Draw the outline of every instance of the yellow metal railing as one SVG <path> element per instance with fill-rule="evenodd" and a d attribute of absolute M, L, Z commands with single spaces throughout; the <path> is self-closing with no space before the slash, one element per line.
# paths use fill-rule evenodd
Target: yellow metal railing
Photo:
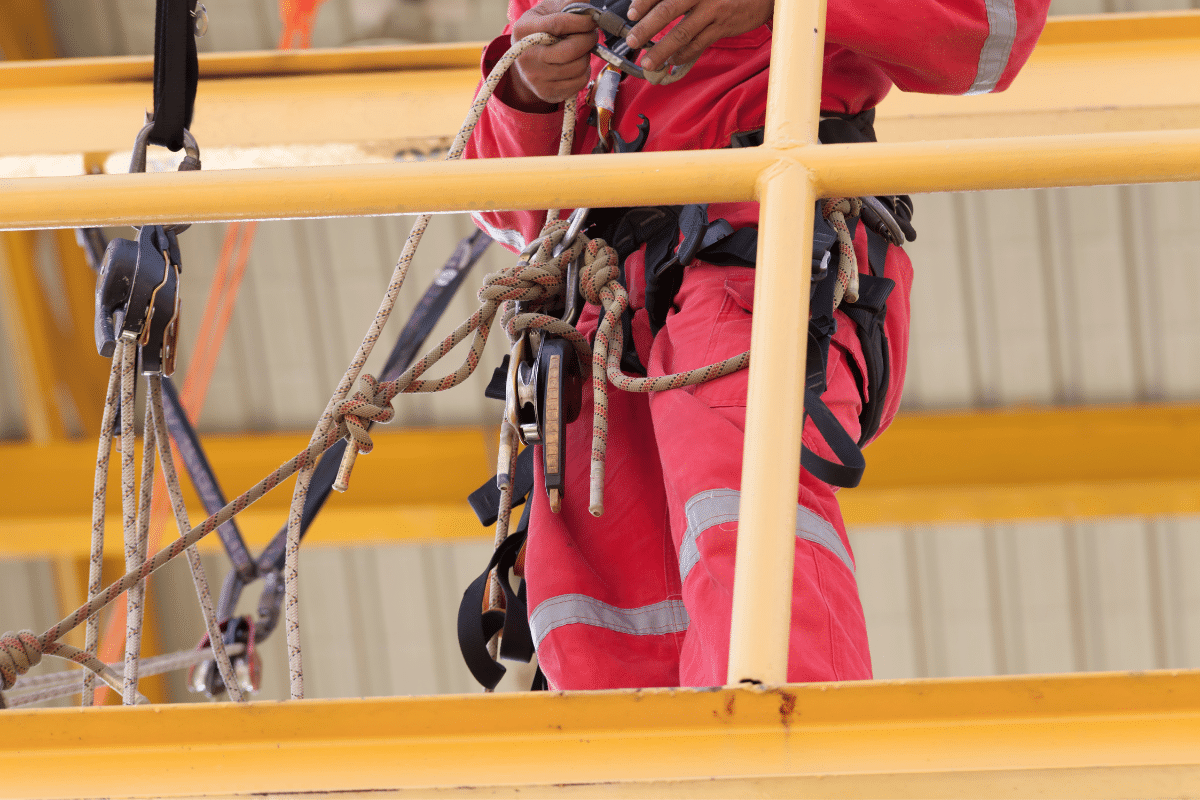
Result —
<path fill-rule="evenodd" d="M 213 709 L 111 709 L 80 717 L 70 710 L 11 712 L 10 738 L 0 749 L 8 788 L 25 795 L 60 796 L 85 790 L 53 779 L 85 775 L 98 793 L 131 795 L 333 789 L 436 788 L 534 785 L 616 795 L 620 788 L 585 783 L 622 781 L 661 792 L 711 791 L 710 777 L 737 791 L 826 792 L 847 795 L 912 794 L 1192 795 L 1200 784 L 1200 728 L 1195 673 L 911 682 L 755 690 L 651 692 L 500 698 L 314 702 Z M 790 267 L 793 252 L 806 252 L 816 196 L 1200 179 L 1200 130 L 895 145 L 815 146 L 822 50 L 822 0 L 778 0 L 765 145 L 751 150 L 523 159 L 513 161 L 20 180 L 0 182 L 0 229 L 138 222 L 386 214 L 432 209 L 624 205 L 634 186 L 646 204 L 761 199 L 760 250 L 744 455 L 743 492 L 729 682 L 784 683 L 796 481 L 798 477 L 808 275 Z M 197 772 L 196 753 L 233 754 L 232 771 Z"/>
<path fill-rule="evenodd" d="M 822 0 L 783 0 L 777 5 L 764 146 L 755 149 L 629 154 L 619 159 L 590 155 L 432 164 L 428 163 L 363 166 L 20 179 L 0 182 L 0 228 L 66 227 L 75 225 L 388 214 L 430 209 L 445 211 L 490 208 L 624 205 L 634 189 L 646 204 L 762 200 L 758 245 L 762 256 L 757 282 L 744 454 L 743 491 L 729 681 L 785 682 L 794 500 L 799 467 L 802 397 L 800 375 L 804 374 L 807 274 L 791 268 L 795 252 L 807 252 L 815 199 L 821 196 L 1200 179 L 1200 130 L 871 145 L 816 145 L 823 49 Z"/>

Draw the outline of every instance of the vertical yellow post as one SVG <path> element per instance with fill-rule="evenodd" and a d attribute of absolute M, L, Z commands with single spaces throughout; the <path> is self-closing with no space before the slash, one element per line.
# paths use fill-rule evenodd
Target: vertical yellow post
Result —
<path fill-rule="evenodd" d="M 728 675 L 728 684 L 752 681 L 773 684 L 786 682 L 797 493 L 799 470 L 810 273 L 809 260 L 815 201 L 814 185 L 806 168 L 784 151 L 815 144 L 819 115 L 825 0 L 777 0 L 776 6 L 764 146 L 780 151 L 781 159 L 759 176 L 760 224 L 742 481 L 742 490 Z"/>

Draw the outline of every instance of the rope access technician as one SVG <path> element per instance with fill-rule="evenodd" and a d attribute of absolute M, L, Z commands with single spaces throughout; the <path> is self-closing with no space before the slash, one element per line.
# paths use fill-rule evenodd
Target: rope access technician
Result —
<path fill-rule="evenodd" d="M 524 565 L 531 628 L 541 667 L 554 689 L 720 685 L 726 682 L 748 372 L 742 370 L 703 384 L 647 394 L 610 392 L 604 515 L 588 513 L 592 399 L 584 390 L 582 414 L 567 427 L 561 508 L 553 512 L 538 458 Z M 552 155 L 558 151 L 564 100 L 579 96 L 575 151 L 713 149 L 762 143 L 774 0 L 618 0 L 607 6 L 634 24 L 622 43 L 609 38 L 608 48 L 631 53 L 647 71 L 695 62 L 681 79 L 661 85 L 626 75 L 609 110 L 591 87 L 606 64 L 590 56 L 600 37 L 594 16 L 564 11 L 571 0 L 510 0 L 507 30 L 484 50 L 484 75 L 516 40 L 543 31 L 560 40 L 525 50 L 487 105 L 466 155 L 477 158 Z M 806 399 L 805 458 L 797 492 L 796 540 L 788 678 L 792 682 L 868 679 L 873 673 L 852 553 L 834 488 L 858 482 L 852 456 L 891 423 L 901 400 L 909 339 L 911 264 L 900 244 L 914 236 L 907 197 L 842 201 L 859 270 L 849 281 L 821 280 L 828 258 L 815 253 Z M 645 208 L 631 195 L 628 208 L 593 210 L 586 233 L 618 248 L 632 310 L 626 321 L 626 371 L 658 376 L 702 367 L 750 349 L 757 203 Z M 829 0 L 821 104 L 823 142 L 873 141 L 873 109 L 894 85 L 905 91 L 964 95 L 1005 89 L 1027 60 L 1044 24 L 1050 0 Z M 493 237 L 518 253 L 540 234 L 543 212 L 476 213 L 476 222 Z M 577 328 L 590 336 L 597 326 L 597 307 L 585 306 Z M 795 268 L 809 270 L 808 254 L 799 253 Z M 816 221 L 829 230 L 830 207 Z"/>

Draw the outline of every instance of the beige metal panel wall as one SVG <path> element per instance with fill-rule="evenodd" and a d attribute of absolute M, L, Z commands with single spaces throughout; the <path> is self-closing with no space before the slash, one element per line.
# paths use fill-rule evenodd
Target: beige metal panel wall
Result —
<path fill-rule="evenodd" d="M 881 678 L 1200 667 L 1200 597 L 1188 575 L 1200 559 L 1200 518 L 1165 518 L 1090 522 L 952 526 L 903 530 L 877 529 L 852 534 L 859 566 L 858 577 L 868 622 L 876 675 Z"/>
<path fill-rule="evenodd" d="M 200 425 L 206 431 L 288 430 L 312 428 L 374 317 L 412 223 L 412 217 L 261 223 Z M 482 369 L 463 385 L 446 393 L 397 397 L 395 425 L 416 426 L 498 424 L 502 404 L 483 398 L 483 389 L 508 347 L 503 330 L 492 330 Z M 439 215 L 433 219 L 399 296 L 397 306 L 366 369 L 377 376 L 404 324 L 459 240 L 474 229 L 465 215 Z M 187 371 L 226 226 L 198 225 L 181 236 L 186 274 L 183 283 L 184 318 L 179 378 Z M 477 308 L 476 292 L 486 274 L 500 269 L 511 256 L 494 245 L 475 268 L 426 343 L 427 349 L 452 331 Z M 448 374 L 461 364 L 470 346 L 468 341 L 430 371 L 430 376 Z"/>
<path fill-rule="evenodd" d="M 1189 234 L 1200 211 L 1200 184 L 1180 184 L 923 196 L 916 197 L 918 240 L 907 247 L 915 266 L 911 360 L 904 401 L 909 409 L 972 407 L 1019 404 L 1055 404 L 1190 400 L 1200 394 L 1200 316 L 1193 311 L 1200 284 L 1194 265 L 1200 254 Z"/>

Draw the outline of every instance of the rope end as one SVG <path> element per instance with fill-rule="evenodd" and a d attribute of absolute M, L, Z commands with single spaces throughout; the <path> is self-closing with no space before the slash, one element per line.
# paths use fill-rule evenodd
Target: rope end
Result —
<path fill-rule="evenodd" d="M 358 449 L 356 445 L 351 443 L 347 448 L 343 456 L 336 479 L 332 487 L 336 491 L 344 493 L 348 490 L 350 475 L 358 455 Z"/>
<path fill-rule="evenodd" d="M 598 517 L 602 516 L 604 509 L 603 497 L 604 479 L 604 462 L 593 461 L 592 465 L 590 483 L 590 498 L 589 511 L 593 516 Z"/>

